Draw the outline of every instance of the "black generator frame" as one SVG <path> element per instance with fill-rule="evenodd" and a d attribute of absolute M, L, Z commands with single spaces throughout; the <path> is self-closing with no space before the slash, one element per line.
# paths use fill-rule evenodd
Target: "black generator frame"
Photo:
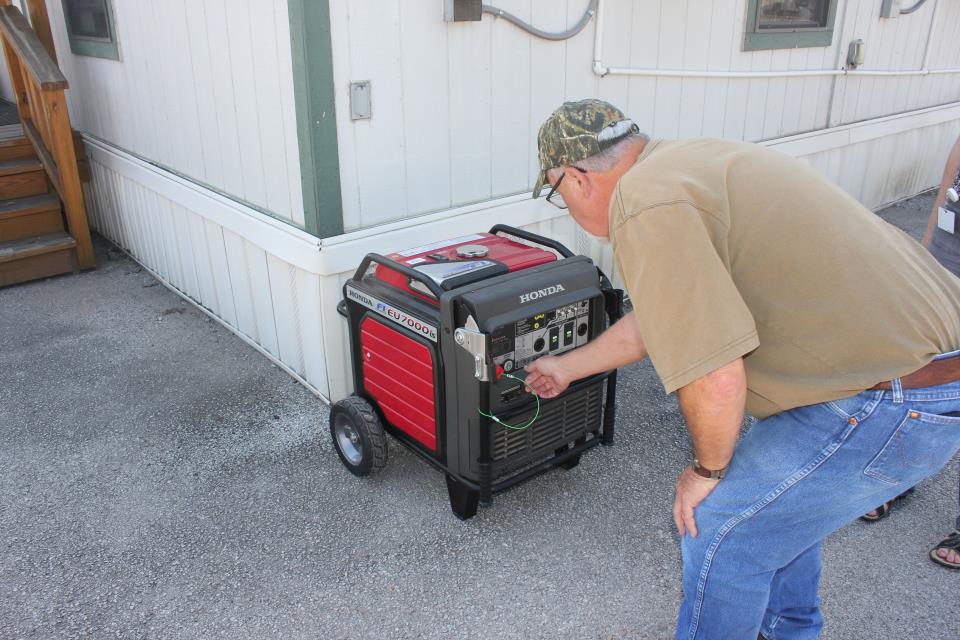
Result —
<path fill-rule="evenodd" d="M 439 313 L 437 342 L 433 344 L 407 330 L 402 331 L 430 349 L 434 359 L 434 398 L 437 426 L 437 454 L 433 453 L 388 421 L 375 400 L 364 392 L 360 330 L 360 320 L 368 312 L 358 309 L 354 318 L 344 298 L 336 308 L 349 322 L 351 363 L 355 394 L 367 401 L 376 412 L 387 433 L 445 475 L 452 509 L 457 518 L 466 520 L 476 513 L 478 505 L 490 505 L 494 496 L 558 466 L 569 469 L 576 466 L 584 452 L 600 444 L 607 446 L 614 444 L 617 374 L 616 369 L 575 381 L 561 395 L 542 402 L 555 402 L 575 395 L 597 385 L 606 384 L 600 437 L 585 435 L 556 449 L 553 455 L 495 480 L 492 473 L 495 463 L 492 449 L 494 421 L 478 414 L 474 419 L 479 430 L 479 477 L 476 481 L 465 476 L 458 460 L 447 460 L 446 433 L 449 427 L 445 413 L 446 397 L 457 390 L 449 388 L 446 378 L 445 352 L 460 348 L 453 343 L 452 318 L 444 316 L 450 305 L 445 304 L 462 293 L 463 289 L 455 284 L 448 290 L 421 272 L 380 254 L 370 252 L 363 259 L 349 282 L 362 282 L 372 264 L 382 265 L 420 283 L 436 297 L 440 309 L 386 283 L 378 283 L 376 294 L 411 315 L 423 317 L 428 306 L 433 314 Z M 587 257 L 578 257 L 561 243 L 528 231 L 497 223 L 488 233 L 495 235 L 504 234 L 553 250 L 563 259 L 575 259 L 592 263 Z M 595 267 L 603 300 L 603 310 L 609 327 L 623 316 L 624 292 L 614 287 L 599 267 Z M 482 411 L 489 413 L 490 385 L 497 380 L 495 366 L 492 361 L 487 366 L 487 381 L 478 380 Z M 499 415 L 503 422 L 528 412 L 533 403 L 526 402 Z M 559 264 L 552 262 L 527 270 L 532 271 Z"/>

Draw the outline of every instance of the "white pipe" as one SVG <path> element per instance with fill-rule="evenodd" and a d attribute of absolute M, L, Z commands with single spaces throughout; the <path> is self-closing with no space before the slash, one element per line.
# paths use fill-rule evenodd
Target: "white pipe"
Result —
<path fill-rule="evenodd" d="M 602 77 L 607 75 L 682 78 L 772 78 L 795 77 L 849 76 L 869 77 L 884 76 L 888 77 L 923 76 L 934 74 L 960 74 L 960 68 L 943 69 L 929 70 L 930 41 L 932 37 L 939 3 L 934 3 L 934 11 L 922 69 L 898 70 L 851 70 L 844 68 L 836 69 L 761 71 L 679 70 L 617 67 L 605 67 L 602 61 L 603 47 L 603 25 L 605 0 L 598 0 L 597 11 L 595 18 L 595 38 L 592 69 L 595 74 Z"/>
<path fill-rule="evenodd" d="M 844 70 L 760 71 L 730 71 L 696 70 L 645 69 L 635 68 L 602 67 L 603 72 L 598 75 L 637 76 L 683 78 L 757 78 L 827 76 L 845 74 Z"/>
<path fill-rule="evenodd" d="M 598 0 L 597 9 L 594 19 L 595 25 L 595 37 L 593 61 L 592 67 L 595 74 L 602 76 L 607 74 L 603 72 L 602 59 L 603 23 L 605 14 L 604 9 L 605 0 Z"/>

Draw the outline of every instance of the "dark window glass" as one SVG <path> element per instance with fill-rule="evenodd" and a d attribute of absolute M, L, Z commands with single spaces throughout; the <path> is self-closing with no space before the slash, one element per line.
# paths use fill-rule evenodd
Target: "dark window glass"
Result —
<path fill-rule="evenodd" d="M 68 0 L 66 4 L 67 14 L 73 37 L 80 38 L 110 41 L 111 35 L 106 4 L 106 0 Z"/>
<path fill-rule="evenodd" d="M 757 16 L 758 31 L 792 30 L 801 29 L 822 29 L 827 27 L 829 0 L 759 0 Z"/>

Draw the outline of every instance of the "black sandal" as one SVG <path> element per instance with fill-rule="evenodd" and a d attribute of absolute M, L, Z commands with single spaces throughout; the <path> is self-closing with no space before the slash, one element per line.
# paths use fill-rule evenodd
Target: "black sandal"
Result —
<path fill-rule="evenodd" d="M 884 503 L 875 509 L 876 514 L 872 515 L 868 513 L 861 516 L 860 519 L 869 522 L 874 522 L 882 519 L 889 515 L 893 505 L 897 501 L 902 499 L 914 492 L 914 488 L 910 488 L 891 500 Z"/>
<path fill-rule="evenodd" d="M 960 562 L 950 562 L 945 559 L 938 556 L 936 551 L 940 549 L 945 549 L 960 553 L 960 529 L 950 534 L 935 547 L 930 552 L 930 558 L 935 562 L 943 566 L 954 569 L 960 569 Z"/>

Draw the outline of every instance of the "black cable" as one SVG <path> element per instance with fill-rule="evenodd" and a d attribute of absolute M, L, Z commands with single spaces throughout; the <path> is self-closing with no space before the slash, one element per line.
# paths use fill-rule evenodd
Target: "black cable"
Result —
<path fill-rule="evenodd" d="M 924 4 L 925 4 L 927 0 L 918 0 L 918 2 L 911 7 L 907 9 L 901 9 L 899 13 L 902 15 L 906 15 L 914 12 L 918 9 Z"/>

